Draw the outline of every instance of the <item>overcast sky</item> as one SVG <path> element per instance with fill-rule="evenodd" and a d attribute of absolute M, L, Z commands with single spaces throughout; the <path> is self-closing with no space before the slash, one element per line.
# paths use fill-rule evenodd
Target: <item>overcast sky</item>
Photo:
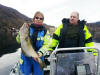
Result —
<path fill-rule="evenodd" d="M 73 11 L 78 11 L 80 14 L 80 18 L 81 20 L 84 19 L 88 22 L 93 22 L 100 21 L 100 0 L 0 0 L 0 4 L 10 7 L 11 7 L 17 10 L 27 16 L 31 18 L 33 18 L 34 14 L 36 11 L 40 11 L 44 14 L 45 18 L 44 22 L 47 24 L 56 26 L 60 26 L 58 25 L 61 24 L 62 17 L 63 18 L 68 18 L 70 17 L 70 13 Z"/>

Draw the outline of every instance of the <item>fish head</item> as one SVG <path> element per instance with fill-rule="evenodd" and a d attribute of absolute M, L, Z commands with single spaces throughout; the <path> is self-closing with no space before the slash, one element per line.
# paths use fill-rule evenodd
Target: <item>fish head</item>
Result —
<path fill-rule="evenodd" d="M 20 29 L 19 33 L 20 31 L 20 35 L 21 37 L 25 37 L 29 36 L 29 27 L 28 23 L 24 23 Z"/>

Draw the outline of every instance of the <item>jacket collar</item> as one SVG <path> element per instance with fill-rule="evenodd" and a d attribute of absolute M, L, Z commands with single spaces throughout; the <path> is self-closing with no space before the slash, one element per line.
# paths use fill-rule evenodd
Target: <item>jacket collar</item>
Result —
<path fill-rule="evenodd" d="M 44 28 L 44 26 L 42 25 L 38 27 L 37 27 L 33 24 L 31 24 L 30 27 L 35 29 L 38 30 L 43 30 Z"/>
<path fill-rule="evenodd" d="M 69 23 L 69 18 L 63 18 L 62 21 L 62 23 Z M 86 24 L 86 21 L 84 20 L 80 20 L 82 21 L 78 20 L 78 24 L 82 24 L 82 25 Z"/>

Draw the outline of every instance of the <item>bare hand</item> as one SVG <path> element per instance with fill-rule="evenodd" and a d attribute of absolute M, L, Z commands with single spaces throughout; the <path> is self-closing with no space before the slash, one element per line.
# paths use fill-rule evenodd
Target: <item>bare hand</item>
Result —
<path fill-rule="evenodd" d="M 38 57 L 33 57 L 33 59 L 37 62 L 38 62 L 38 58 L 42 57 L 38 54 Z"/>
<path fill-rule="evenodd" d="M 53 51 L 49 51 L 50 55 L 51 55 Z"/>

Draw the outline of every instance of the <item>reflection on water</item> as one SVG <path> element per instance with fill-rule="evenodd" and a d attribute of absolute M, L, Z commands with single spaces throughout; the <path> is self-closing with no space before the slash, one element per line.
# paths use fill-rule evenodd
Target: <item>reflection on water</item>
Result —
<path fill-rule="evenodd" d="M 11 69 L 18 60 L 20 55 L 20 51 L 22 50 L 18 49 L 18 51 L 14 53 L 12 53 L 6 54 L 1 57 L 0 58 L 0 75 L 9 75 L 9 73 Z"/>

